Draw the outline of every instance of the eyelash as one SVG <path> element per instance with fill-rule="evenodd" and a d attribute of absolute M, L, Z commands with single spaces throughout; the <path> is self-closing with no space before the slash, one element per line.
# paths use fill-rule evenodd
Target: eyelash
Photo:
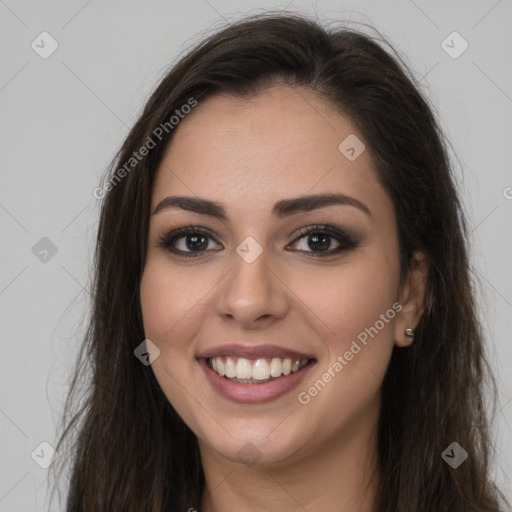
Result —
<path fill-rule="evenodd" d="M 335 238 L 341 244 L 338 248 L 325 252 L 303 251 L 297 251 L 303 253 L 310 253 L 315 256 L 307 256 L 313 258 L 330 256 L 356 248 L 359 242 L 358 238 L 354 233 L 347 229 L 340 229 L 328 224 L 316 224 L 299 230 L 299 235 L 290 244 L 294 244 L 307 235 L 316 234 L 323 234 Z M 202 227 L 189 225 L 184 227 L 172 226 L 167 228 L 158 238 L 157 247 L 168 251 L 180 257 L 199 257 L 201 252 L 202 254 L 207 250 L 199 251 L 184 251 L 173 248 L 175 241 L 189 234 L 197 234 L 204 235 L 215 240 L 210 231 Z"/>

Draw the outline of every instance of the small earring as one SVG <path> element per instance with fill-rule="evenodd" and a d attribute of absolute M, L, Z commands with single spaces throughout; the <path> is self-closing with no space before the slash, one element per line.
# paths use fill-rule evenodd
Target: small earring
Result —
<path fill-rule="evenodd" d="M 411 344 L 414 340 L 414 329 L 410 328 L 406 328 L 405 331 L 406 336 L 408 337 Z"/>

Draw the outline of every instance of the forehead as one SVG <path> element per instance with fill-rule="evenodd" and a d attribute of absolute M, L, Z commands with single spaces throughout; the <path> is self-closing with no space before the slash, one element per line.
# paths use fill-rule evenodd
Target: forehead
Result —
<path fill-rule="evenodd" d="M 240 209 L 239 213 L 272 206 L 278 200 L 310 193 L 339 192 L 375 201 L 385 193 L 377 179 L 370 152 L 364 149 L 355 160 L 350 160 L 338 147 L 346 140 L 360 142 L 359 151 L 364 143 L 363 138 L 347 117 L 337 112 L 332 105 L 311 90 L 284 86 L 274 86 L 248 98 L 240 98 L 225 94 L 215 95 L 198 104 L 194 111 L 181 122 L 158 170 L 155 181 L 152 208 L 167 195 L 177 194 L 207 197 Z"/>

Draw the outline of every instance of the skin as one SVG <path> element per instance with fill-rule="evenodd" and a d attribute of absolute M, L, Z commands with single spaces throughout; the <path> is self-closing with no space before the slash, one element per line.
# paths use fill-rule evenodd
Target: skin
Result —
<path fill-rule="evenodd" d="M 380 406 L 380 389 L 394 344 L 405 348 L 409 343 L 404 328 L 416 326 L 423 311 L 427 263 L 419 252 L 414 266 L 400 286 L 398 242 L 393 204 L 378 180 L 368 147 L 355 161 L 349 161 L 337 148 L 350 133 L 365 141 L 350 121 L 312 91 L 276 85 L 244 100 L 226 94 L 216 95 L 202 102 L 181 123 L 156 175 L 151 210 L 168 195 L 200 196 L 221 203 L 229 214 L 226 221 L 177 208 L 167 208 L 151 216 L 146 264 L 141 283 L 141 301 L 145 333 L 162 351 L 151 367 L 165 395 L 198 439 L 208 489 L 196 507 L 207 512 L 250 510 L 333 510 L 350 512 L 370 510 L 379 476 L 376 464 L 376 437 Z M 197 353 L 222 344 L 238 342 L 253 345 L 268 343 L 313 354 L 317 362 L 297 388 L 276 400 L 261 404 L 238 404 L 221 397 L 212 388 L 196 360 Z M 371 216 L 350 205 L 333 205 L 279 219 L 270 215 L 274 203 L 285 198 L 335 191 L 354 197 L 368 206 Z M 403 308 L 361 349 L 306 406 L 298 401 L 298 393 L 306 391 L 348 350 L 358 334 L 374 324 L 397 301 Z M 158 246 L 159 237 L 171 226 L 182 227 L 190 224 L 212 230 L 207 249 L 197 257 L 179 257 Z M 319 251 L 298 230 L 314 224 L 327 224 L 354 232 L 359 240 L 357 247 L 328 257 L 315 256 Z M 236 253 L 236 247 L 249 235 L 262 246 L 262 254 L 250 265 Z M 244 464 L 238 453 L 248 443 L 256 464 Z M 183 237 L 174 245 L 186 252 L 193 249 Z M 335 249 L 340 243 L 333 237 L 329 249 Z"/>

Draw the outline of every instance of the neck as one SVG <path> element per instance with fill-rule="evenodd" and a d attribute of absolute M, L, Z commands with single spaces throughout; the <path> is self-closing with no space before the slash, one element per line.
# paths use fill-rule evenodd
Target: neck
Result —
<path fill-rule="evenodd" d="M 340 512 L 367 512 L 374 509 L 375 495 L 380 476 L 378 470 L 376 421 L 358 422 L 350 432 L 336 433 L 319 447 L 307 455 L 288 464 L 279 465 L 275 464 L 248 466 L 225 458 L 200 443 L 202 460 L 206 483 L 201 505 L 201 512 L 227 512 L 243 510 L 280 510 L 280 512 L 295 512 L 299 510 L 336 510 Z"/>

